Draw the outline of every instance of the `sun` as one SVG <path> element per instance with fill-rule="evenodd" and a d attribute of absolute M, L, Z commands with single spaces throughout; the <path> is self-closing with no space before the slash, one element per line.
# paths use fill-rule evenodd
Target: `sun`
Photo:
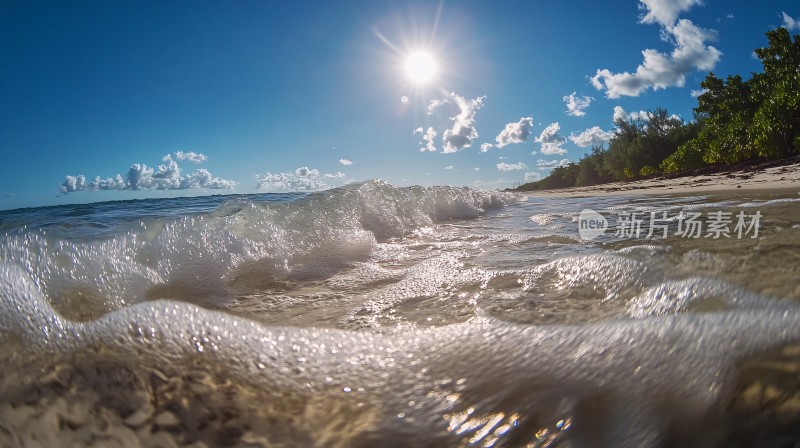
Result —
<path fill-rule="evenodd" d="M 437 64 L 433 57 L 428 53 L 424 51 L 418 51 L 410 54 L 405 61 L 405 70 L 410 79 L 416 83 L 421 84 L 426 83 L 434 79 L 437 73 Z"/>

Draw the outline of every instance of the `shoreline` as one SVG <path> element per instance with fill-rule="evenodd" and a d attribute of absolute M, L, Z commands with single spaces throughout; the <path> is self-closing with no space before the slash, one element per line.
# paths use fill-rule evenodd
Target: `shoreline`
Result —
<path fill-rule="evenodd" d="M 591 186 L 544 190 L 514 191 L 532 196 L 553 197 L 574 197 L 608 195 L 641 194 L 651 195 L 668 194 L 678 194 L 683 195 L 697 193 L 763 192 L 773 190 L 800 192 L 800 161 L 789 164 L 774 166 L 752 166 L 726 169 L 715 173 L 708 173 L 669 178 L 659 177 L 627 182 L 616 182 Z"/>

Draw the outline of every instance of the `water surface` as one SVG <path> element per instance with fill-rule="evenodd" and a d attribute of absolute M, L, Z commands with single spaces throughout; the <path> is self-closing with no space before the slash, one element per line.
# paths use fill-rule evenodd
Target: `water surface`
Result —
<path fill-rule="evenodd" d="M 718 196 L 614 196 L 579 198 L 543 198 L 449 187 L 397 188 L 378 181 L 312 194 L 229 196 L 115 202 L 0 212 L 0 344 L 7 358 L 0 368 L 0 440 L 4 446 L 108 445 L 383 446 L 783 446 L 800 440 L 800 281 L 800 196 L 795 192 Z M 729 236 L 688 238 L 677 235 L 680 213 L 698 213 L 706 229 L 718 211 L 732 218 Z M 579 214 L 589 208 L 609 219 L 606 233 L 592 240 L 580 238 Z M 742 211 L 747 218 L 760 213 L 759 231 L 735 235 L 735 216 Z M 633 213 L 645 221 L 639 238 L 620 234 L 618 224 Z M 667 219 L 667 238 L 645 237 L 651 212 Z"/>

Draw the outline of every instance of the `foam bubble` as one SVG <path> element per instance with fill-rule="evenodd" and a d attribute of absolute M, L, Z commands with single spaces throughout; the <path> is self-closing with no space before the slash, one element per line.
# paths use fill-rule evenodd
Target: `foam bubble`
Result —
<path fill-rule="evenodd" d="M 332 444 L 389 443 L 399 437 L 411 443 L 461 444 L 469 440 L 535 440 L 536 434 L 569 426 L 564 438 L 576 441 L 600 437 L 615 446 L 627 446 L 646 440 L 660 445 L 670 438 L 670 426 L 701 435 L 719 417 L 719 403 L 728 401 L 736 371 L 736 360 L 763 352 L 767 348 L 800 340 L 800 308 L 773 305 L 722 312 L 666 316 L 574 326 L 520 326 L 487 319 L 411 332 L 383 334 L 331 330 L 269 327 L 184 303 L 162 301 L 133 305 L 84 323 L 66 321 L 51 309 L 30 277 L 19 267 L 4 263 L 0 269 L 0 305 L 3 317 L 0 338 L 5 343 L 21 337 L 17 352 L 45 354 L 56 366 L 87 353 L 105 353 L 103 359 L 140 379 L 142 370 L 179 389 L 209 395 L 201 402 L 213 414 L 222 406 L 247 419 L 247 401 L 218 402 L 224 394 L 270 393 L 288 405 L 275 410 L 284 422 L 289 443 Z M 144 437 L 152 437 L 158 428 L 188 425 L 198 417 L 181 407 L 152 412 L 93 401 L 91 406 L 102 406 L 115 432 L 145 424 Z M 52 386 L 48 376 L 33 381 L 47 391 L 64 383 L 106 394 L 145 390 L 121 380 L 96 383 L 106 374 L 94 369 L 76 369 Z M 61 412 L 58 402 L 48 404 L 35 398 L 14 408 L 3 406 L 4 422 L 14 422 L 15 437 L 33 441 L 32 427 L 21 425 L 34 405 Z M 188 366 L 217 383 L 230 382 L 229 388 L 201 390 L 179 366 Z M 272 425 L 256 425 L 231 436 L 241 441 L 243 437 L 268 437 Z M 337 410 L 360 424 L 342 425 Z M 159 386 L 161 397 L 180 396 Z M 593 424 L 602 414 L 608 417 L 603 425 Z M 89 390 L 73 398 L 82 404 Z M 507 424 L 506 431 L 494 431 L 501 424 Z M 61 430 L 77 437 L 67 425 Z M 136 359 L 135 363 L 123 364 L 123 359 Z"/>

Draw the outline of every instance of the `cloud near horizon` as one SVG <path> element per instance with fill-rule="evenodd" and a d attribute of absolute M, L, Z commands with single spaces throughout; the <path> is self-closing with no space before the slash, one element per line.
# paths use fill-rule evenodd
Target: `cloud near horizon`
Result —
<path fill-rule="evenodd" d="M 531 182 L 536 181 L 541 179 L 542 177 L 540 173 L 533 171 L 535 172 L 526 172 L 524 176 L 525 183 L 526 182 Z"/>
<path fill-rule="evenodd" d="M 723 54 L 717 49 L 705 43 L 716 38 L 716 31 L 698 27 L 688 19 L 677 20 L 680 13 L 687 11 L 694 5 L 702 5 L 701 0 L 642 0 L 639 8 L 647 11 L 640 22 L 646 24 L 661 24 L 662 39 L 672 43 L 675 48 L 669 55 L 653 49 L 646 49 L 642 51 L 644 59 L 634 73 L 626 72 L 614 73 L 607 69 L 598 69 L 590 81 L 597 90 L 604 91 L 608 98 L 615 99 L 624 96 L 636 97 L 649 89 L 655 90 L 684 86 L 687 75 L 694 70 L 709 71 L 715 67 Z"/>
<path fill-rule="evenodd" d="M 546 170 L 551 169 L 557 167 L 562 167 L 568 165 L 570 162 L 570 160 L 565 158 L 558 160 L 546 161 L 541 159 L 537 160 L 537 167 L 541 170 Z"/>
<path fill-rule="evenodd" d="M 560 135 L 560 126 L 558 122 L 554 122 L 547 126 L 538 137 L 533 140 L 537 143 L 541 143 L 540 152 L 545 155 L 561 155 L 566 154 L 566 150 L 561 147 L 565 143 L 566 139 Z"/>
<path fill-rule="evenodd" d="M 166 164 L 153 168 L 144 164 L 134 163 L 129 169 L 124 179 L 121 174 L 103 179 L 98 175 L 91 181 L 82 174 L 77 176 L 67 175 L 58 188 L 62 194 L 66 194 L 81 191 L 111 191 L 134 190 L 178 190 L 201 189 L 234 189 L 237 183 L 233 181 L 214 177 L 206 168 L 200 168 L 188 174 L 181 174 L 181 169 L 170 153 L 161 158 Z M 198 164 L 208 159 L 205 155 L 194 153 L 185 153 L 178 151 L 174 156 L 180 160 L 188 160 Z"/>
<path fill-rule="evenodd" d="M 615 122 L 619 119 L 626 121 L 634 121 L 641 120 L 645 122 L 649 121 L 653 114 L 648 111 L 641 110 L 637 112 L 636 111 L 628 113 L 620 106 L 615 106 L 614 108 L 613 121 Z M 676 114 L 672 114 L 669 118 L 683 121 L 682 117 Z"/>
<path fill-rule="evenodd" d="M 346 174 L 339 172 L 322 174 L 316 169 L 312 169 L 304 166 L 296 169 L 292 172 L 276 173 L 267 172 L 266 174 L 256 176 L 256 180 L 255 189 L 262 192 L 306 192 L 323 190 L 343 185 L 352 182 L 352 179 L 346 181 Z"/>

